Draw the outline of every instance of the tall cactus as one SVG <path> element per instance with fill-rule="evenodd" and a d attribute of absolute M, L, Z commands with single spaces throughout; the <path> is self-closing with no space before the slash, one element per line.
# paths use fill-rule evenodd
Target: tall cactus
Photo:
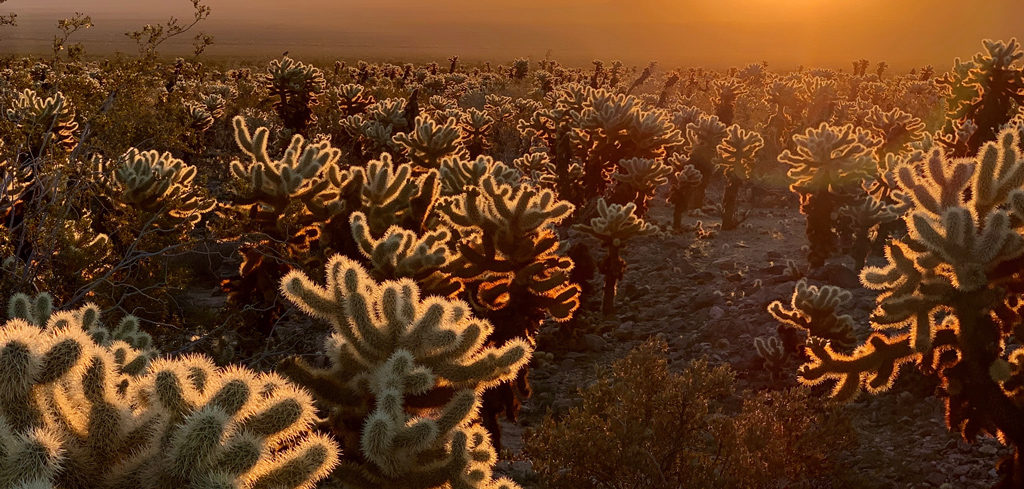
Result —
<path fill-rule="evenodd" d="M 454 248 L 458 252 L 450 273 L 463 280 L 482 316 L 491 321 L 495 327 L 493 340 L 500 343 L 518 337 L 534 338 L 543 320 L 568 321 L 579 305 L 580 287 L 571 280 L 574 263 L 564 249 L 553 227 L 572 213 L 573 205 L 556 199 L 554 192 L 524 184 L 514 187 L 499 183 L 491 176 L 485 176 L 478 187 L 470 187 L 463 195 L 448 198 L 438 208 L 458 237 Z M 505 383 L 485 395 L 484 423 L 494 436 L 500 435 L 496 416 L 502 412 L 514 419 L 518 409 L 518 398 L 530 394 L 525 370 L 516 380 L 517 392 Z M 496 438 L 496 445 L 500 446 L 500 438 Z"/>
<path fill-rule="evenodd" d="M 318 96 L 322 94 L 325 88 L 325 80 L 321 71 L 317 68 L 284 56 L 281 60 L 271 60 L 264 82 L 274 99 L 274 107 L 286 128 L 297 134 L 305 134 L 309 126 L 317 120 L 313 112 L 313 107 L 318 104 Z"/>
<path fill-rule="evenodd" d="M 1024 56 L 1017 39 L 1012 39 L 1008 42 L 984 40 L 984 51 L 976 54 L 972 60 L 964 61 L 957 59 L 952 70 L 939 80 L 939 84 L 946 88 L 948 110 L 941 140 L 957 156 L 967 156 L 976 154 L 985 142 L 993 140 L 1000 128 L 1011 120 L 1024 100 L 1024 70 L 1019 63 Z M 969 123 L 973 131 L 962 132 L 960 128 Z"/>
<path fill-rule="evenodd" d="M 836 127 L 823 123 L 816 128 L 810 128 L 804 133 L 793 137 L 796 147 L 795 151 L 785 150 L 777 159 L 791 166 L 788 175 L 793 181 L 789 188 L 800 196 L 801 211 L 806 217 L 806 232 L 809 244 L 808 260 L 812 268 L 820 267 L 834 251 L 836 236 L 834 229 L 834 214 L 843 205 L 849 202 L 851 192 L 860 192 L 860 182 L 868 177 L 870 169 L 875 166 L 871 155 L 872 140 L 867 132 L 850 126 Z"/>
<path fill-rule="evenodd" d="M 576 226 L 576 228 L 599 239 L 605 247 L 606 256 L 599 266 L 605 278 L 602 307 L 603 314 L 608 315 L 614 314 L 617 285 L 624 275 L 626 263 L 621 257 L 621 250 L 631 239 L 657 232 L 657 227 L 649 224 L 635 214 L 636 208 L 635 204 L 629 203 L 625 205 L 615 204 L 608 205 L 603 199 L 599 199 L 597 206 L 598 216 L 592 219 L 589 224 Z"/>
<path fill-rule="evenodd" d="M 340 255 L 331 259 L 326 267 L 327 285 L 317 285 L 301 272 L 292 272 L 282 282 L 282 290 L 287 298 L 311 316 L 329 321 L 335 330 L 325 346 L 331 364 L 327 369 L 312 368 L 297 359 L 286 363 L 284 369 L 316 393 L 332 427 L 343 435 L 355 425 L 361 432 L 358 440 L 346 440 L 347 455 L 336 472 L 349 487 L 365 489 L 387 487 L 414 489 L 451 488 L 513 489 L 518 486 L 506 479 L 493 479 L 491 472 L 496 456 L 486 433 L 474 421 L 483 389 L 511 380 L 530 358 L 531 348 L 523 339 L 514 339 L 489 347 L 494 326 L 473 316 L 467 304 L 437 297 L 422 298 L 418 286 L 409 279 L 377 283 L 360 264 Z M 374 399 L 372 405 L 358 402 L 362 399 Z"/>
<path fill-rule="evenodd" d="M 757 133 L 744 130 L 737 125 L 729 126 L 726 138 L 717 146 L 719 166 L 723 169 L 726 179 L 726 185 L 721 206 L 722 220 L 722 230 L 734 229 L 745 220 L 746 214 L 737 213 L 737 198 L 744 183 L 750 176 L 752 167 L 756 160 L 756 155 L 764 144 L 762 137 Z"/>
<path fill-rule="evenodd" d="M 1019 151 L 1020 139 L 1014 130 L 1001 132 L 997 141 L 985 144 L 976 158 L 948 160 L 939 149 L 933 149 L 921 169 L 901 165 L 896 172 L 914 204 L 904 219 L 910 234 L 903 240 L 890 240 L 886 252 L 887 266 L 865 268 L 860 275 L 865 286 L 880 292 L 871 322 L 875 332 L 850 354 L 837 351 L 827 339 L 813 338 L 807 343 L 810 361 L 801 368 L 800 377 L 807 385 L 835 381 L 832 395 L 849 400 L 862 389 L 877 393 L 891 387 L 902 365 L 916 364 L 941 380 L 946 402 L 946 417 L 949 427 L 971 441 L 980 433 L 995 435 L 1018 452 L 1000 464 L 1004 487 L 1018 487 L 1024 475 L 1024 461 L 1019 452 L 1024 443 L 1024 418 L 1020 348 L 1007 346 L 1021 335 L 1022 316 L 1019 302 L 1024 286 L 1019 272 L 1024 262 L 1024 158 Z"/>

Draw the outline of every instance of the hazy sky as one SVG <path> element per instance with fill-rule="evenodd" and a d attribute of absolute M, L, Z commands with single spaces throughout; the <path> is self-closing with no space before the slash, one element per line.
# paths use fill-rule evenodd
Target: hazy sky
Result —
<path fill-rule="evenodd" d="M 855 58 L 884 59 L 897 66 L 932 64 L 945 69 L 956 56 L 968 57 L 980 48 L 982 38 L 1006 38 L 1024 35 L 1024 0 L 563 0 L 207 0 L 214 12 L 202 28 L 217 38 L 210 55 L 238 54 L 272 56 L 289 49 L 294 56 L 334 56 L 348 58 L 444 58 L 453 53 L 468 59 L 488 58 L 502 61 L 518 56 L 541 58 L 549 52 L 556 59 L 579 63 L 595 58 L 620 59 L 637 63 L 655 59 L 668 63 L 704 64 L 727 66 L 766 60 L 777 66 L 825 64 L 846 66 Z M 57 19 L 81 11 L 91 15 L 98 27 L 79 36 L 90 53 L 129 48 L 121 33 L 146 23 L 165 21 L 169 15 L 189 16 L 189 0 L 10 0 L 0 6 L 0 12 L 19 13 L 20 27 L 0 29 L 0 51 L 46 50 Z"/>

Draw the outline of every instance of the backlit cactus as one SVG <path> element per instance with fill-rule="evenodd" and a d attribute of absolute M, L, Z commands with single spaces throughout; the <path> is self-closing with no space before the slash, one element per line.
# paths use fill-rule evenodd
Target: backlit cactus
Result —
<path fill-rule="evenodd" d="M 326 142 L 307 143 L 301 135 L 294 135 L 280 160 L 269 157 L 267 146 L 270 131 L 264 127 L 259 128 L 252 134 L 241 116 L 236 116 L 233 120 L 236 143 L 251 161 L 245 162 L 237 160 L 231 162 L 230 171 L 242 188 L 243 195 L 241 200 L 242 204 L 255 204 L 259 207 L 257 215 L 266 215 L 266 219 L 273 221 L 279 218 L 293 201 L 301 202 L 308 212 L 321 215 L 328 215 L 332 212 L 329 193 L 331 182 L 327 177 L 328 169 L 336 165 L 342 153 Z"/>
<path fill-rule="evenodd" d="M 133 329 L 130 319 L 111 332 L 98 324 L 98 311 L 94 306 L 49 315 L 51 302 L 46 296 L 13 298 L 11 309 L 20 316 L 0 325 L 0 368 L 5 386 L 0 397 L 0 474 L 4 487 L 135 488 L 212 487 L 309 489 L 336 465 L 338 458 L 336 443 L 309 430 L 314 417 L 311 397 L 274 374 L 258 374 L 239 368 L 219 370 L 203 357 L 186 357 L 178 360 L 126 361 L 131 353 L 140 354 L 128 340 L 142 347 L 148 337 Z"/>
<path fill-rule="evenodd" d="M 1020 275 L 1024 244 L 1020 226 L 1024 213 L 1024 164 L 1015 130 L 1001 132 L 997 141 L 985 144 L 976 158 L 949 160 L 937 149 L 932 150 L 920 171 L 905 165 L 896 170 L 914 205 L 904 218 L 910 234 L 903 240 L 890 240 L 886 251 L 887 265 L 865 268 L 860 276 L 865 286 L 880 291 L 871 321 L 874 331 L 864 344 L 846 354 L 825 339 L 812 337 L 808 344 L 809 362 L 800 369 L 800 378 L 810 385 L 834 380 L 833 395 L 847 400 L 863 389 L 873 393 L 890 388 L 902 365 L 915 364 L 940 378 L 946 399 L 946 417 L 949 427 L 971 441 L 981 432 L 993 435 L 1018 450 L 1024 445 L 1024 413 L 1014 365 L 1019 361 L 1019 350 L 1007 347 L 1007 340 L 1018 335 L 1021 324 L 1020 295 L 1024 290 Z M 1002 465 L 1001 471 L 1006 481 L 1016 480 L 1023 474 L 1019 454 Z"/>
<path fill-rule="evenodd" d="M 463 134 L 464 145 L 471 158 L 475 158 L 483 154 L 492 147 L 490 135 L 493 129 L 494 119 L 486 113 L 475 108 L 470 108 L 465 113 L 460 122 L 460 127 Z"/>
<path fill-rule="evenodd" d="M 809 129 L 804 133 L 793 137 L 796 147 L 795 151 L 785 150 L 777 159 L 791 166 L 787 174 L 793 182 L 789 188 L 800 196 L 801 211 L 807 218 L 806 232 L 809 246 L 808 261 L 812 267 L 820 267 L 834 251 L 836 239 L 834 213 L 851 199 L 851 195 L 860 192 L 860 182 L 869 176 L 871 169 L 875 167 L 871 154 L 873 141 L 868 133 L 851 125 L 836 127 L 823 123 L 819 127 Z"/>
<path fill-rule="evenodd" d="M 410 133 L 399 133 L 394 136 L 394 141 L 405 149 L 416 170 L 420 172 L 438 168 L 445 157 L 461 157 L 467 154 L 462 142 L 462 136 L 456 118 L 449 118 L 442 124 L 435 123 L 432 119 L 422 116 L 416 119 L 416 125 Z"/>
<path fill-rule="evenodd" d="M 779 301 L 772 302 L 768 307 L 769 313 L 780 322 L 779 333 L 788 351 L 798 351 L 806 338 L 798 338 L 798 332 L 805 331 L 811 338 L 824 338 L 843 350 L 855 346 L 854 321 L 852 317 L 838 312 L 839 306 L 851 300 L 852 296 L 850 292 L 834 286 L 810 286 L 805 279 L 801 279 L 797 284 L 788 306 Z"/>
<path fill-rule="evenodd" d="M 115 162 L 97 158 L 95 165 L 99 180 L 116 205 L 140 211 L 149 216 L 165 217 L 171 227 L 179 223 L 196 224 L 206 212 L 212 210 L 214 203 L 205 197 L 199 186 L 193 182 L 197 174 L 196 168 L 174 157 L 169 152 L 145 151 L 131 148 Z"/>
<path fill-rule="evenodd" d="M 318 104 L 318 96 L 322 94 L 325 88 L 325 82 L 322 72 L 317 68 L 292 59 L 286 56 L 279 60 L 272 60 L 268 68 L 265 83 L 270 93 L 274 98 L 274 107 L 287 129 L 299 134 L 305 134 L 308 126 L 317 120 L 313 113 L 313 107 Z"/>
<path fill-rule="evenodd" d="M 701 209 L 704 205 L 707 188 L 715 171 L 715 161 L 717 157 L 717 148 L 727 135 L 727 126 L 719 120 L 717 116 L 700 115 L 696 121 L 686 125 L 686 138 L 689 145 L 689 153 L 685 164 L 691 165 L 701 173 L 701 179 L 692 187 L 680 187 L 674 190 L 687 194 L 684 210 Z"/>
<path fill-rule="evenodd" d="M 0 228 L 10 227 L 9 220 L 18 208 L 24 204 L 23 199 L 31 183 L 29 168 L 11 162 L 0 158 Z"/>
<path fill-rule="evenodd" d="M 12 107 L 8 108 L 5 113 L 8 120 L 16 124 L 22 138 L 19 151 L 31 158 L 42 157 L 51 146 L 65 152 L 73 150 L 78 144 L 78 125 L 76 121 L 74 108 L 61 92 L 56 92 L 52 97 L 42 98 L 32 89 L 26 89 L 17 95 Z"/>
<path fill-rule="evenodd" d="M 638 215 L 645 216 L 648 209 L 648 203 L 659 187 L 667 183 L 673 171 L 672 167 L 664 163 L 661 159 L 631 158 L 618 162 L 619 170 L 612 174 L 612 178 L 616 180 L 617 184 L 610 200 L 615 203 L 622 204 L 633 203 L 636 207 Z"/>
<path fill-rule="evenodd" d="M 469 281 L 477 303 L 487 310 L 513 315 L 499 322 L 491 315 L 487 315 L 496 325 L 498 339 L 503 340 L 525 335 L 532 336 L 541 320 L 548 317 L 561 321 L 569 319 L 578 305 L 578 288 L 567 281 L 573 262 L 561 254 L 558 238 L 551 227 L 567 217 L 574 210 L 571 204 L 556 199 L 552 191 L 525 185 L 515 187 L 499 183 L 490 175 L 483 177 L 480 187 L 471 187 L 462 195 L 452 198 L 440 210 L 459 235 L 456 248 L 460 257 L 455 262 L 455 274 Z"/>
<path fill-rule="evenodd" d="M 624 276 L 626 263 L 621 257 L 621 251 L 631 239 L 652 234 L 658 231 L 657 227 L 649 224 L 635 214 L 636 206 L 632 202 L 625 205 L 615 204 L 607 204 L 603 199 L 599 199 L 597 206 L 598 217 L 594 217 L 589 224 L 575 226 L 580 230 L 600 240 L 605 247 L 606 255 L 599 266 L 605 278 L 602 306 L 602 312 L 607 316 L 615 313 L 615 299 L 618 283 Z"/>
<path fill-rule="evenodd" d="M 364 86 L 355 84 L 347 84 L 331 89 L 338 100 L 338 106 L 343 116 L 351 116 L 364 113 L 370 105 L 376 101 L 374 97 L 368 93 Z"/>
<path fill-rule="evenodd" d="M 390 227 L 378 240 L 371 235 L 366 216 L 360 212 L 352 213 L 350 220 L 353 238 L 364 256 L 370 260 L 370 273 L 378 280 L 395 280 L 403 278 L 413 279 L 425 294 L 453 297 L 462 290 L 462 283 L 449 274 L 448 269 L 455 257 L 448 248 L 448 243 L 451 238 L 450 230 L 442 227 L 419 236 L 414 232 L 395 226 Z"/>
<path fill-rule="evenodd" d="M 556 199 L 554 192 L 523 183 L 515 187 L 499 183 L 492 176 L 484 176 L 479 187 L 469 187 L 462 195 L 448 198 L 439 205 L 439 210 L 457 236 L 453 250 L 457 253 L 451 273 L 463 281 L 479 314 L 496 326 L 492 340 L 499 343 L 519 337 L 533 339 L 544 320 L 568 321 L 579 306 L 580 287 L 572 281 L 573 263 L 553 227 L 568 217 L 574 209 L 570 203 Z M 495 437 L 499 433 L 497 415 L 503 411 L 513 420 L 518 409 L 518 395 L 509 385 L 503 385 L 486 394 L 483 416 L 485 425 Z M 529 386 L 524 372 L 516 380 L 519 395 L 529 395 Z M 500 438 L 494 442 L 500 449 Z"/>
<path fill-rule="evenodd" d="M 480 186 L 483 178 L 490 175 L 497 183 L 511 186 L 517 185 L 523 176 L 519 171 L 489 157 L 481 156 L 473 160 L 457 158 L 446 158 L 441 162 L 440 171 L 441 189 L 442 195 L 459 195 L 471 186 Z"/>
<path fill-rule="evenodd" d="M 734 229 L 746 218 L 746 213 L 737 213 L 737 197 L 743 185 L 749 178 L 758 153 L 764 144 L 762 137 L 756 133 L 744 130 L 738 126 L 734 125 L 728 129 L 726 138 L 718 145 L 719 165 L 726 177 L 726 187 L 723 194 L 723 200 L 721 205 L 722 223 L 722 230 Z"/>
<path fill-rule="evenodd" d="M 487 321 L 475 318 L 466 303 L 434 297 L 422 298 L 416 284 L 408 279 L 378 283 L 355 261 L 336 255 L 326 266 L 327 285 L 319 286 L 302 273 L 292 272 L 281 282 L 284 295 L 309 315 L 329 321 L 335 330 L 325 344 L 331 367 L 324 369 L 311 368 L 300 361 L 291 361 L 285 370 L 316 393 L 333 429 L 346 434 L 354 422 L 361 433 L 357 440 L 346 441 L 346 455 L 336 473 L 348 487 L 369 489 L 383 487 L 422 488 L 517 488 L 510 480 L 492 478 L 491 467 L 497 458 L 485 431 L 473 423 L 484 389 L 511 380 L 530 358 L 532 348 L 522 339 L 512 339 L 487 347 L 493 328 Z M 359 404 L 361 399 L 375 399 L 373 405 Z"/>
<path fill-rule="evenodd" d="M 1024 70 L 1019 63 L 1024 55 L 1016 38 L 1008 42 L 984 40 L 984 51 L 977 53 L 970 61 L 955 60 L 953 69 L 938 81 L 946 90 L 948 110 L 941 140 L 952 152 L 954 156 L 967 156 L 976 154 L 985 142 L 993 140 L 1001 127 L 1012 119 L 1018 106 L 1024 102 Z M 968 124 L 974 129 L 968 132 L 960 129 Z"/>
<path fill-rule="evenodd" d="M 672 167 L 673 173 L 670 179 L 670 185 L 667 200 L 672 206 L 673 214 L 672 222 L 674 231 L 679 232 L 682 228 L 682 217 L 690 205 L 692 192 L 700 185 L 704 178 L 702 173 L 684 156 L 679 154 L 668 157 L 666 163 Z"/>

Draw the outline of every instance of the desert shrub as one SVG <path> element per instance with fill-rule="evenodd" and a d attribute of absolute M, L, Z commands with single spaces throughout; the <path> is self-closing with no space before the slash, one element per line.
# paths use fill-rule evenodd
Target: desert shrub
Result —
<path fill-rule="evenodd" d="M 601 373 L 597 381 L 580 392 L 582 404 L 557 417 L 550 415 L 526 437 L 526 450 L 547 487 L 554 489 L 579 487 L 659 489 L 694 488 L 829 487 L 837 485 L 833 466 L 823 454 L 834 454 L 853 443 L 848 423 L 835 408 L 821 403 L 802 390 L 789 390 L 737 396 L 733 371 L 727 366 L 714 367 L 697 360 L 678 373 L 670 370 L 665 341 L 650 340 Z"/>

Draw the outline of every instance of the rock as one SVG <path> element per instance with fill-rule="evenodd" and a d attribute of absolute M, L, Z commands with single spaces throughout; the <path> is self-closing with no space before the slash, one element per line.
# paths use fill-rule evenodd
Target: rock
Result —
<path fill-rule="evenodd" d="M 731 270 L 735 269 L 736 265 L 735 260 L 727 258 L 720 259 L 716 260 L 711 264 L 716 268 L 723 270 Z"/>
<path fill-rule="evenodd" d="M 774 276 L 778 276 L 784 274 L 788 266 L 781 264 L 774 264 L 776 265 L 767 266 L 759 270 L 759 272 L 768 275 Z"/>
<path fill-rule="evenodd" d="M 725 315 L 725 311 L 721 308 L 717 306 L 712 306 L 708 312 L 710 320 L 716 321 L 720 319 Z"/>
<path fill-rule="evenodd" d="M 781 253 L 771 250 L 773 251 L 768 251 L 765 256 L 767 261 L 771 261 L 783 259 L 784 257 Z"/>
<path fill-rule="evenodd" d="M 583 336 L 583 340 L 587 347 L 588 351 L 602 351 L 607 345 L 607 340 L 595 334 L 587 334 Z"/>
<path fill-rule="evenodd" d="M 820 280 L 845 289 L 855 289 L 860 288 L 860 281 L 857 273 L 843 265 L 838 263 L 829 263 L 824 266 L 811 272 L 808 276 L 813 279 Z"/>
<path fill-rule="evenodd" d="M 702 291 L 694 296 L 690 303 L 692 310 L 699 310 L 711 306 L 719 301 L 720 297 L 712 291 Z"/>
<path fill-rule="evenodd" d="M 703 284 L 715 279 L 715 274 L 711 272 L 705 270 L 689 275 L 688 279 L 693 281 L 699 284 Z"/>

